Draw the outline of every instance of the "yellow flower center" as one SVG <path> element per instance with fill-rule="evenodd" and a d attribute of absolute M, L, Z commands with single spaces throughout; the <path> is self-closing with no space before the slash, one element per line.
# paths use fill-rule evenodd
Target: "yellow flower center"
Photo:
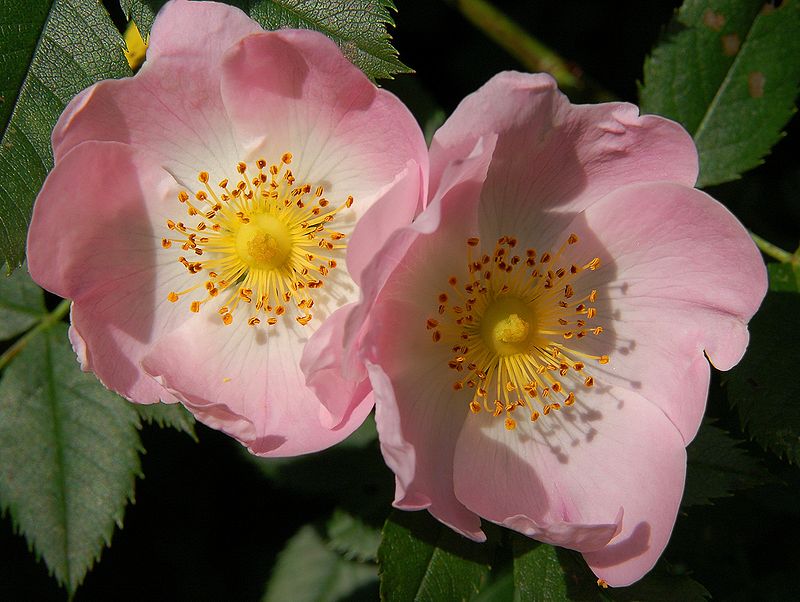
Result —
<path fill-rule="evenodd" d="M 527 351 L 529 346 L 531 331 L 530 325 L 533 320 L 529 306 L 525 301 L 519 298 L 506 296 L 497 298 L 488 305 L 481 319 L 481 335 L 486 346 L 500 356 L 506 356 Z"/>
<path fill-rule="evenodd" d="M 236 169 L 241 179 L 233 186 L 227 177 L 218 182 L 216 189 L 209 184 L 210 176 L 204 171 L 199 173 L 198 180 L 203 186 L 192 195 L 187 191 L 179 192 L 178 201 L 186 206 L 188 215 L 200 219 L 195 225 L 189 226 L 180 221 L 166 220 L 171 236 L 162 239 L 162 248 L 171 249 L 175 243 L 182 249 L 207 258 L 199 261 L 189 261 L 184 255 L 177 258 L 190 274 L 198 276 L 198 282 L 184 291 L 170 292 L 167 297 L 172 303 L 199 290 L 203 296 L 190 302 L 189 309 L 198 313 L 203 305 L 223 293 L 227 295 L 218 310 L 224 324 L 231 324 L 237 307 L 246 315 L 248 324 L 255 327 L 265 318 L 268 325 L 276 324 L 279 317 L 287 313 L 287 305 L 294 305 L 296 322 L 304 326 L 312 320 L 313 290 L 323 287 L 324 279 L 344 256 L 345 234 L 330 228 L 339 211 L 352 206 L 352 196 L 334 208 L 325 197 L 322 185 L 315 187 L 308 183 L 298 184 L 288 166 L 292 160 L 291 153 L 284 153 L 279 164 L 273 164 L 265 171 L 268 163 L 262 159 L 256 161 L 257 173 L 251 175 L 245 162 L 237 164 Z"/>
<path fill-rule="evenodd" d="M 449 291 L 438 294 L 436 316 L 427 319 L 426 328 L 431 331 L 433 343 L 448 345 L 453 355 L 447 365 L 459 375 L 453 383 L 454 390 L 471 389 L 470 411 L 475 414 L 486 411 L 495 417 L 504 417 L 505 428 L 511 430 L 517 427 L 515 415 L 519 408 L 525 408 L 534 423 L 542 415 L 573 405 L 576 400 L 575 387 L 594 387 L 594 378 L 587 372 L 585 361 L 592 360 L 604 365 L 609 362 L 609 356 L 588 354 L 578 349 L 574 343 L 589 335 L 601 335 L 603 327 L 590 325 L 597 317 L 597 290 L 591 289 L 581 296 L 576 294 L 575 286 L 581 272 L 599 269 L 600 259 L 595 257 L 582 265 L 559 263 L 566 248 L 578 242 L 578 237 L 572 233 L 555 254 L 548 252 L 538 255 L 535 249 L 527 249 L 524 257 L 515 254 L 517 242 L 513 236 L 500 237 L 491 253 L 476 253 L 481 240 L 471 237 L 467 242 L 467 280 L 461 284 L 456 276 L 448 277 Z"/>
<path fill-rule="evenodd" d="M 291 253 L 292 247 L 292 242 L 289 230 L 285 224 L 271 215 L 262 213 L 252 216 L 250 223 L 241 225 L 236 235 L 236 250 L 241 260 L 252 268 L 259 269 L 279 269 L 285 264 Z"/>

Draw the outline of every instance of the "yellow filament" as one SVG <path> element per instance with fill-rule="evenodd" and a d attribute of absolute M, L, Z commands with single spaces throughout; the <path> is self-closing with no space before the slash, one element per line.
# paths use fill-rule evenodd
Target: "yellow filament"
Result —
<path fill-rule="evenodd" d="M 516 429 L 519 421 L 511 415 L 520 408 L 526 408 L 531 422 L 572 405 L 580 398 L 580 389 L 595 386 L 594 377 L 586 371 L 586 360 L 609 363 L 609 356 L 588 354 L 575 347 L 583 337 L 602 335 L 603 327 L 592 323 L 597 317 L 596 300 L 599 292 L 593 289 L 580 293 L 580 273 L 600 268 L 600 258 L 593 258 L 580 265 L 565 263 L 561 258 L 567 247 L 578 243 L 578 236 L 571 233 L 557 251 L 538 254 L 535 249 L 526 249 L 523 255 L 516 252 L 517 240 L 512 236 L 501 237 L 491 252 L 478 252 L 481 241 L 478 237 L 467 239 L 467 279 L 463 284 L 455 274 L 447 277 L 449 288 L 437 295 L 434 316 L 426 319 L 425 329 L 430 330 L 432 343 L 449 345 L 454 355 L 447 365 L 458 374 L 453 383 L 453 390 L 473 390 L 468 407 L 473 415 L 485 411 L 495 417 L 503 417 L 506 430 Z"/>
<path fill-rule="evenodd" d="M 188 261 L 184 255 L 177 258 L 191 274 L 199 274 L 203 281 L 180 292 L 172 291 L 166 296 L 170 302 L 177 302 L 183 296 L 203 288 L 206 297 L 190 302 L 189 310 L 199 312 L 203 304 L 216 297 L 222 299 L 218 312 L 224 325 L 233 324 L 234 314 L 246 313 L 247 325 L 276 325 L 279 317 L 291 313 L 300 326 L 308 325 L 313 316 L 314 291 L 322 287 L 327 276 L 337 267 L 346 247 L 345 234 L 331 227 L 341 211 L 351 207 L 354 199 L 349 196 L 335 207 L 325 196 L 324 187 L 298 182 L 288 165 L 293 161 L 292 153 L 282 154 L 280 163 L 268 166 L 264 159 L 257 160 L 255 173 L 242 161 L 234 167 L 238 177 L 220 179 L 215 189 L 208 171 L 200 171 L 197 177 L 203 187 L 193 193 L 181 191 L 176 200 L 184 205 L 189 216 L 199 221 L 191 225 L 175 220 L 167 220 L 167 228 L 175 235 L 163 238 L 160 245 L 166 250 L 179 246 L 182 251 L 194 253 L 200 261 Z M 287 307 L 295 307 L 294 312 L 287 312 Z M 258 318 L 266 313 L 266 320 Z"/>

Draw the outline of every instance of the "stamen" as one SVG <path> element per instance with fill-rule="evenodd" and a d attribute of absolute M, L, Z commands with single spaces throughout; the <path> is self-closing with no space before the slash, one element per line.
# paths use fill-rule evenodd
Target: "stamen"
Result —
<path fill-rule="evenodd" d="M 265 159 L 255 160 L 256 174 L 243 161 L 234 166 L 237 177 L 232 188 L 228 178 L 219 179 L 216 189 L 210 185 L 211 173 L 201 170 L 196 179 L 203 185 L 200 190 L 179 192 L 177 200 L 185 206 L 189 215 L 203 218 L 192 226 L 179 221 L 167 220 L 166 226 L 174 235 L 161 239 L 161 247 L 168 250 L 175 245 L 204 258 L 203 262 L 188 262 L 184 256 L 178 258 L 190 274 L 207 273 L 202 282 L 184 291 L 168 293 L 167 300 L 173 303 L 196 290 L 205 291 L 205 297 L 189 302 L 190 311 L 197 313 L 208 300 L 225 294 L 219 314 L 224 325 L 232 324 L 237 306 L 254 308 L 246 323 L 257 327 L 263 321 L 258 314 L 267 314 L 266 325 L 276 325 L 279 316 L 291 313 L 298 324 L 304 326 L 312 321 L 313 290 L 323 286 L 323 281 L 344 257 L 346 233 L 330 228 L 340 212 L 352 206 L 354 197 L 348 196 L 337 206 L 322 197 L 324 188 L 307 183 L 297 183 L 293 173 L 287 167 L 293 160 L 293 155 L 287 151 L 281 156 L 279 164 L 269 166 Z M 201 205 L 194 205 L 189 198 L 195 198 Z M 312 269 L 320 278 L 310 276 Z M 290 313 L 284 303 L 293 308 Z"/>
<path fill-rule="evenodd" d="M 426 318 L 425 325 L 434 343 L 444 341 L 453 354 L 447 365 L 457 376 L 452 385 L 454 391 L 472 390 L 468 405 L 471 414 L 479 414 L 483 410 L 493 417 L 502 417 L 506 430 L 515 430 L 520 423 L 510 415 L 518 408 L 526 408 L 531 423 L 572 406 L 579 400 L 581 390 L 595 386 L 595 378 L 586 370 L 586 361 L 591 360 L 603 365 L 610 361 L 608 355 L 594 355 L 581 350 L 581 342 L 587 335 L 600 336 L 604 327 L 588 323 L 597 317 L 597 289 L 583 289 L 580 279 L 581 272 L 599 269 L 600 259 L 596 257 L 584 263 L 565 262 L 562 258 L 568 247 L 579 244 L 578 235 L 570 234 L 554 254 L 546 250 L 540 256 L 534 248 L 525 249 L 524 256 L 511 254 L 519 240 L 508 235 L 499 238 L 492 248 L 477 252 L 482 242 L 478 237 L 468 238 L 464 277 L 454 273 L 447 277 L 449 292 L 440 292 L 435 299 L 433 316 Z"/>

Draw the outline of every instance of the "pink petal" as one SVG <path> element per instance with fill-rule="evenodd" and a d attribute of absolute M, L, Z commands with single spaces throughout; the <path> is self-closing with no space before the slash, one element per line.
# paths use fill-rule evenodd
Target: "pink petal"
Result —
<path fill-rule="evenodd" d="M 256 455 L 273 457 L 303 454 L 326 448 L 344 439 L 358 427 L 372 408 L 371 396 L 364 398 L 343 417 L 335 428 L 328 427 L 334 422 L 330 417 L 320 420 L 321 406 L 314 392 L 305 385 L 305 379 L 299 367 L 303 347 L 310 332 L 286 319 L 267 330 L 255 330 L 242 319 L 235 319 L 232 325 L 225 327 L 213 310 L 196 314 L 175 331 L 161 338 L 143 361 L 143 369 L 175 395 L 200 421 L 237 439 Z"/>
<path fill-rule="evenodd" d="M 356 252 L 349 251 L 348 259 L 352 258 L 351 274 L 357 282 L 365 261 L 362 255 L 375 253 L 391 231 L 408 223 L 422 206 L 426 193 L 428 157 L 423 136 L 414 118 L 400 101 L 387 91 L 376 88 L 362 72 L 345 59 L 334 43 L 324 35 L 313 31 L 281 30 L 243 38 L 226 56 L 223 68 L 222 95 L 234 128 L 246 151 L 269 157 L 279 157 L 287 151 L 293 154 L 292 168 L 298 180 L 324 186 L 326 197 L 333 202 L 342 202 L 350 194 L 356 199 L 352 209 L 355 219 L 367 215 L 369 237 L 355 240 Z"/>
<path fill-rule="evenodd" d="M 671 181 L 693 186 L 697 175 L 697 154 L 690 136 L 677 123 L 655 116 L 639 116 L 636 106 L 620 103 L 573 105 L 558 91 L 554 80 L 546 74 L 535 75 L 506 72 L 496 76 L 476 92 L 466 97 L 435 135 L 431 145 L 431 189 L 435 190 L 446 164 L 461 159 L 477 138 L 488 133 L 497 133 L 498 143 L 483 193 L 483 200 L 490 214 L 482 223 L 482 235 L 490 237 L 510 231 L 540 231 L 544 237 L 547 232 L 540 223 L 543 212 L 564 213 L 581 211 L 614 189 L 634 182 Z M 494 214 L 493 208 L 501 206 L 503 211 Z"/>
<path fill-rule="evenodd" d="M 361 283 L 362 301 L 353 310 L 347 321 L 344 336 L 345 344 L 348 348 L 359 345 L 362 337 L 368 329 L 368 315 L 387 279 L 398 265 L 405 260 L 409 249 L 421 234 L 433 234 L 443 224 L 442 217 L 444 211 L 452 222 L 460 222 L 467 232 L 472 233 L 477 225 L 474 221 L 481 188 L 494 150 L 495 136 L 489 136 L 478 140 L 465 159 L 446 167 L 436 194 L 425 212 L 419 215 L 411 225 L 398 229 L 388 237 L 380 252 L 365 268 Z M 461 246 L 465 240 L 454 242 Z M 358 252 L 363 252 L 360 246 Z"/>
<path fill-rule="evenodd" d="M 667 544 L 682 496 L 686 461 L 683 439 L 664 414 L 640 396 L 623 390 L 610 389 L 582 395 L 576 405 L 540 418 L 535 424 L 520 421 L 516 430 L 506 431 L 501 420 L 484 413 L 467 418 L 456 448 L 454 468 L 455 491 L 458 499 L 474 512 L 497 523 L 507 525 L 537 539 L 582 551 L 593 570 L 612 586 L 627 585 L 642 577 L 654 564 Z M 615 536 L 620 518 L 623 526 Z"/>
<path fill-rule="evenodd" d="M 28 265 L 32 276 L 41 286 L 65 298 L 75 299 L 131 279 L 145 267 L 152 267 L 163 254 L 159 253 L 161 236 L 153 231 L 166 223 L 165 206 L 176 198 L 178 190 L 169 174 L 122 144 L 91 142 L 74 149 L 48 176 L 35 205 L 28 237 Z"/>
<path fill-rule="evenodd" d="M 396 475 L 396 507 L 404 509 L 427 508 L 432 515 L 455 530 L 477 541 L 485 540 L 478 517 L 464 508 L 454 496 L 452 481 L 453 452 L 461 423 L 468 411 L 467 404 L 456 401 L 451 379 L 442 377 L 442 366 L 446 368 L 449 349 L 434 346 L 424 323 L 436 311 L 438 294 L 447 286 L 448 276 L 466 277 L 465 246 L 467 237 L 474 234 L 479 188 L 494 146 L 489 142 L 477 145 L 468 160 L 451 168 L 443 177 L 442 193 L 413 225 L 395 234 L 383 249 L 381 256 L 364 271 L 365 298 L 370 299 L 370 291 L 383 289 L 369 319 L 369 327 L 361 342 L 376 400 L 376 419 L 384 458 Z M 401 259 L 403 265 L 385 282 L 387 271 Z"/>
<path fill-rule="evenodd" d="M 720 204 L 700 191 L 674 184 L 660 183 L 631 186 L 615 191 L 591 207 L 569 227 L 582 239 L 575 247 L 584 262 L 597 255 L 605 265 L 593 273 L 594 281 L 584 285 L 598 288 L 598 322 L 606 331 L 594 341 L 586 339 L 587 351 L 611 356 L 610 364 L 590 368 L 597 379 L 603 383 L 631 389 L 659 406 L 670 417 L 688 442 L 694 437 L 704 410 L 709 380 L 709 368 L 705 354 L 718 369 L 729 369 L 741 359 L 748 342 L 747 323 L 762 301 L 767 284 L 765 267 L 758 251 L 741 224 Z"/>
<path fill-rule="evenodd" d="M 250 34 L 264 31 L 261 27 L 238 8 L 217 2 L 191 2 L 184 0 L 171 0 L 161 8 L 151 30 L 146 65 L 162 58 L 174 57 L 209 64 L 217 63 L 225 51 L 236 41 Z"/>
<path fill-rule="evenodd" d="M 73 301 L 71 337 L 85 369 L 93 371 L 105 385 L 126 397 L 141 403 L 157 402 L 164 390 L 140 371 L 138 361 L 160 334 L 180 323 L 190 312 L 167 301 L 168 291 L 181 289 L 187 278 L 185 269 L 161 249 L 160 234 L 154 231 L 165 223 L 164 206 L 178 193 L 170 175 L 134 153 L 130 147 L 116 143 L 86 142 L 66 155 L 46 180 L 35 205 L 28 240 L 28 267 L 33 278 L 44 288 Z"/>
<path fill-rule="evenodd" d="M 419 197 L 420 193 L 424 193 L 426 174 L 421 165 L 410 160 L 405 170 L 399 173 L 386 192 L 379 195 L 380 201 L 371 206 L 361 217 L 350 239 L 347 250 L 347 263 L 348 271 L 355 282 L 360 284 L 361 274 L 368 263 L 372 260 L 383 245 L 396 230 L 411 223 L 421 207 L 416 206 L 409 201 L 416 199 L 421 203 L 424 197 Z"/>
<path fill-rule="evenodd" d="M 80 93 L 66 108 L 53 131 L 52 144 L 56 163 L 75 146 L 87 140 L 99 140 L 125 142 L 145 149 L 153 159 L 160 162 L 187 185 L 203 170 L 218 173 L 231 170 L 241 158 L 242 152 L 231 131 L 219 91 L 220 72 L 219 61 L 224 50 L 242 37 L 263 30 L 238 9 L 211 2 L 187 2 L 179 0 L 167 4 L 159 13 L 153 27 L 147 61 L 135 77 L 101 82 Z"/>
<path fill-rule="evenodd" d="M 323 187 L 332 202 L 344 204 L 350 194 L 356 197 L 354 209 L 337 229 L 355 241 L 351 267 L 356 278 L 393 229 L 410 222 L 426 199 L 427 153 L 422 135 L 410 112 L 393 95 L 378 89 L 321 34 L 305 31 L 265 33 L 241 12 L 219 4 L 175 1 L 164 7 L 154 26 L 147 63 L 134 78 L 100 83 L 77 96 L 63 114 L 52 136 L 56 166 L 38 199 L 31 231 L 31 272 L 43 285 L 75 301 L 71 338 L 84 368 L 93 371 L 107 386 L 136 401 L 180 400 L 208 424 L 229 433 L 261 455 L 291 455 L 319 450 L 341 440 L 357 427 L 372 407 L 363 367 L 353 383 L 342 376 L 342 342 L 346 310 L 319 331 L 310 354 L 308 382 L 300 369 L 301 353 L 327 315 L 357 299 L 358 287 L 343 269 L 329 276 L 315 303 L 314 324 L 305 330 L 290 319 L 265 332 L 251 330 L 237 314 L 233 327 L 224 327 L 213 311 L 195 316 L 184 303 L 167 303 L 168 293 L 203 286 L 160 246 L 168 218 L 176 218 L 178 186 L 196 191 L 199 172 L 209 171 L 208 182 L 229 177 L 239 161 L 264 157 L 275 164 L 287 150 L 294 154 L 293 170 L 300 181 Z M 365 217 L 367 234 L 352 233 L 359 216 Z M 311 387 L 327 393 L 322 405 Z"/>
<path fill-rule="evenodd" d="M 344 364 L 348 361 L 343 340 L 346 321 L 355 304 L 349 304 L 340 308 L 324 321 L 305 346 L 300 362 L 300 368 L 306 376 L 306 385 L 315 392 L 325 410 L 320 412 L 320 423 L 329 428 L 335 428 L 341 421 L 370 391 L 366 370 L 356 374 L 345 376 Z"/>
<path fill-rule="evenodd" d="M 393 380 L 377 365 L 367 364 L 376 402 L 376 420 L 383 458 L 395 474 L 396 488 L 394 506 L 406 510 L 426 509 L 441 522 L 474 541 L 485 541 L 486 537 L 480 527 L 480 518 L 465 508 L 454 496 L 451 469 L 453 451 L 458 433 L 458 416 L 447 407 L 448 398 L 452 396 L 452 391 L 438 389 L 434 381 L 433 386 L 425 388 L 423 397 L 408 397 L 410 391 L 396 387 L 398 380 Z M 427 375 L 422 373 L 405 380 L 424 379 Z M 443 397 L 435 397 L 438 392 Z"/>

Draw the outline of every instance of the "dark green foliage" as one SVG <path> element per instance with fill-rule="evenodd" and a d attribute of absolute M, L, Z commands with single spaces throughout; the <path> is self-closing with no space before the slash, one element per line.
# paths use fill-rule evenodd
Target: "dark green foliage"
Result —
<path fill-rule="evenodd" d="M 0 132 L 0 264 L 7 263 L 13 270 L 24 258 L 26 233 L 33 202 L 52 163 L 50 135 L 60 113 L 75 94 L 98 80 L 129 75 L 130 71 L 123 54 L 121 39 L 101 3 L 82 0 L 32 0 L 28 2 L 13 0 L 0 0 Z"/>
<path fill-rule="evenodd" d="M 739 365 L 730 372 L 727 378 L 729 401 L 738 411 L 743 429 L 764 448 L 795 464 L 800 464 L 800 380 L 796 379 L 797 360 L 800 356 L 800 295 L 788 292 L 769 292 L 762 307 L 750 323 L 750 349 Z"/>
<path fill-rule="evenodd" d="M 493 547 L 492 543 L 476 544 L 457 534 L 434 519 L 426 511 L 412 512 L 394 511 L 385 524 L 381 544 L 378 552 L 381 580 L 381 599 L 389 602 L 458 600 L 468 600 L 478 592 L 490 569 L 490 558 Z"/>
<path fill-rule="evenodd" d="M 253 0 L 250 9 L 250 15 L 267 29 L 275 29 L 285 26 L 317 30 L 327 35 L 337 43 L 347 58 L 373 79 L 386 78 L 398 73 L 411 71 L 398 60 L 397 52 L 392 46 L 385 27 L 393 25 L 391 13 L 394 8 L 394 0 L 320 0 L 312 3 L 301 0 Z"/>
<path fill-rule="evenodd" d="M 387 27 L 393 25 L 391 13 L 395 8 L 393 0 L 318 0 L 314 3 L 303 0 L 235 0 L 227 3 L 243 10 L 266 29 L 273 30 L 286 27 L 316 30 L 328 36 L 338 44 L 345 56 L 372 79 L 391 78 L 394 74 L 411 72 L 408 68 L 399 61 L 397 52 L 391 45 Z M 164 2 L 160 0 L 123 0 L 121 4 L 125 13 L 138 24 L 144 36 L 150 29 L 155 15 Z"/>
<path fill-rule="evenodd" d="M 21 269 L 8 276 L 0 273 L 0 341 L 8 339 L 22 333 L 35 324 L 45 313 L 44 299 L 42 291 L 30 278 L 26 270 Z"/>
<path fill-rule="evenodd" d="M 141 420 L 150 424 L 155 424 L 163 428 L 168 427 L 187 434 L 197 442 L 197 436 L 195 432 L 195 417 L 190 413 L 180 404 L 166 404 L 160 403 L 147 405 L 137 404 L 132 404 Z"/>
<path fill-rule="evenodd" d="M 132 405 L 106 390 L 92 375 L 81 372 L 66 337 L 66 326 L 58 325 L 36 335 L 3 374 L 0 388 L 0 505 L 10 513 L 15 525 L 39 556 L 43 557 L 56 579 L 73 593 L 106 546 L 110 544 L 115 524 L 121 527 L 126 503 L 133 501 L 135 476 L 140 475 L 139 455 L 138 416 Z"/>
<path fill-rule="evenodd" d="M 263 602 L 281 602 L 289 600 L 296 602 L 334 602 L 364 598 L 369 599 L 359 593 L 377 581 L 377 568 L 375 564 L 365 564 L 350 560 L 331 548 L 312 525 L 306 525 L 290 540 L 285 548 L 280 554 L 273 570 Z"/>
<path fill-rule="evenodd" d="M 686 575 L 677 574 L 662 561 L 640 581 L 631 586 L 622 588 L 603 588 L 598 585 L 597 579 L 588 568 L 578 553 L 534 541 L 514 533 L 512 537 L 514 560 L 515 601 L 528 602 L 553 602 L 566 600 L 607 602 L 618 601 L 670 602 L 677 600 L 684 602 L 704 602 L 709 595 L 704 587 Z"/>
<path fill-rule="evenodd" d="M 528 600 L 532 602 L 548 602 L 567 599 L 567 590 L 566 575 L 560 564 L 556 550 L 553 546 L 537 542 L 526 537 L 514 534 L 512 538 L 513 551 L 514 555 L 513 574 L 516 600 Z"/>
<path fill-rule="evenodd" d="M 793 265 L 789 263 L 769 263 L 768 267 L 770 290 L 777 292 L 791 292 L 800 293 L 800 265 Z"/>
<path fill-rule="evenodd" d="M 769 481 L 769 474 L 760 463 L 737 444 L 740 443 L 723 430 L 706 421 L 687 450 L 688 457 L 686 485 L 682 502 L 683 507 L 695 505 L 712 504 L 712 499 L 731 496 L 733 491 L 754 487 Z"/>
<path fill-rule="evenodd" d="M 369 525 L 360 518 L 337 508 L 327 525 L 327 530 L 330 541 L 330 547 L 348 559 L 362 561 L 376 561 L 381 535 L 379 530 Z"/>
<path fill-rule="evenodd" d="M 800 84 L 800 3 L 785 2 L 777 9 L 761 0 L 687 0 L 680 9 L 665 42 L 656 47 L 645 63 L 643 85 L 640 92 L 642 111 L 663 115 L 679 121 L 694 137 L 700 156 L 699 186 L 708 186 L 738 178 L 742 173 L 758 165 L 781 136 L 781 131 L 795 110 L 794 103 Z"/>

